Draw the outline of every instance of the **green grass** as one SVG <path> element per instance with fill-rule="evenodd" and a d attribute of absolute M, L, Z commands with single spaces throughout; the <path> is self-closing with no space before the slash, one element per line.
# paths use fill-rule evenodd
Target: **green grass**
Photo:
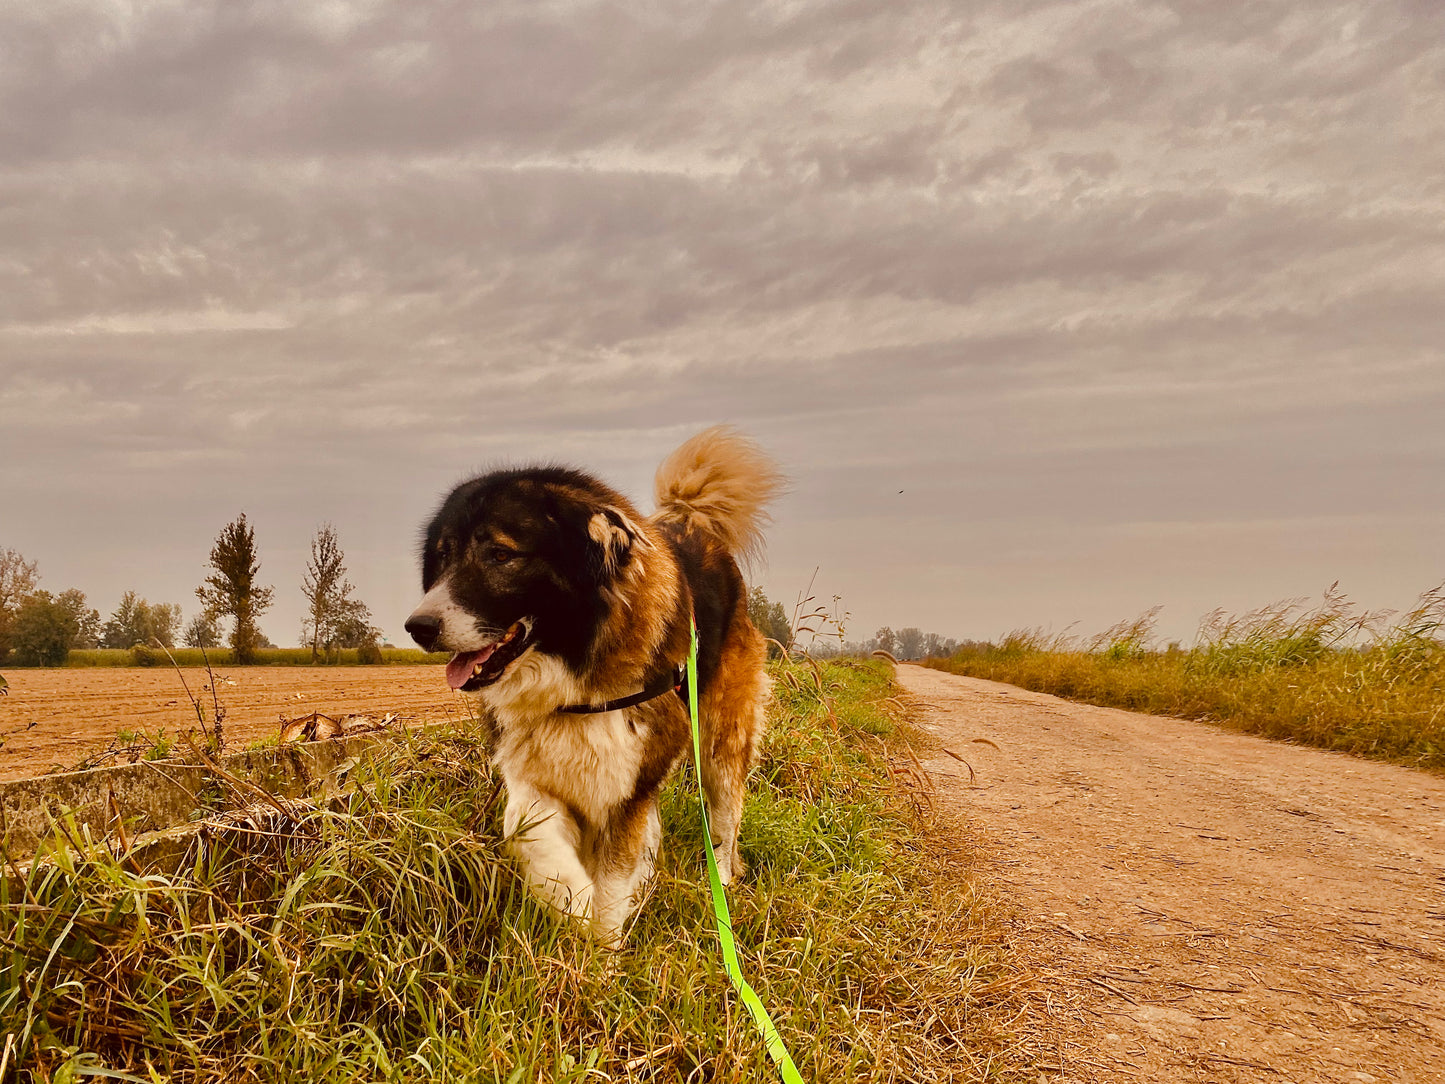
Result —
<path fill-rule="evenodd" d="M 353 772 L 342 808 L 281 815 L 269 807 L 236 816 L 235 830 L 209 829 L 207 846 L 177 876 L 145 875 L 81 840 L 0 889 L 0 1038 L 18 1053 L 20 1082 L 119 1072 L 172 1081 L 764 1081 L 773 1075 L 750 1021 L 732 998 L 709 923 L 693 777 L 683 773 L 664 795 L 664 851 L 650 893 L 619 952 L 604 950 L 532 900 L 500 847 L 500 793 L 476 732 L 413 733 Z M 1024 1058 L 1002 1024 L 1017 985 L 996 919 L 920 840 L 916 801 L 889 758 L 903 740 L 889 700 L 897 692 L 881 663 L 779 668 L 773 729 L 748 801 L 741 848 L 751 870 L 729 893 L 744 966 L 808 1081 L 1018 1080 Z"/>
<path fill-rule="evenodd" d="M 153 738 L 143 730 L 131 730 L 126 727 L 117 730 L 113 743 L 114 747 L 127 747 L 137 751 L 141 759 L 157 761 L 167 759 L 174 748 L 174 740 L 167 737 L 162 727 Z"/>
<path fill-rule="evenodd" d="M 1412 610 L 1399 616 L 1361 612 L 1333 588 L 1313 607 L 1294 599 L 1235 617 L 1218 611 L 1206 617 L 1196 646 L 1184 651 L 1173 645 L 1162 652 L 1151 647 L 1154 610 L 1079 645 L 1031 631 L 1011 632 L 1000 644 L 962 651 L 947 660 L 930 660 L 926 665 L 1101 705 L 1210 721 L 1235 729 L 1440 771 L 1445 767 L 1445 591 L 1445 586 L 1424 594 Z"/>
<path fill-rule="evenodd" d="M 159 649 L 101 649 L 74 649 L 70 653 L 64 666 L 76 668 L 148 666 L 169 666 L 170 662 L 165 652 Z M 170 652 L 180 666 L 205 667 L 207 658 L 212 666 L 232 666 L 234 655 L 229 648 L 208 649 L 204 653 L 198 648 L 171 648 Z M 449 653 L 428 653 L 417 649 L 382 647 L 381 652 L 383 665 L 424 664 L 444 664 L 450 657 Z M 311 665 L 311 648 L 263 648 L 256 651 L 255 665 Z M 327 660 L 323 658 L 321 665 L 359 665 L 357 649 L 339 649 Z"/>

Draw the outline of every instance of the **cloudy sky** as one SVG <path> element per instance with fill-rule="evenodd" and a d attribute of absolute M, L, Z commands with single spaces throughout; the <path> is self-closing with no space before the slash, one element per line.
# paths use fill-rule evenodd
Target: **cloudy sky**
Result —
<path fill-rule="evenodd" d="M 790 604 L 814 573 L 820 596 L 842 595 L 855 638 L 886 624 L 985 638 L 1022 625 L 1093 631 L 1162 603 L 1161 633 L 1190 638 L 1201 613 L 1341 587 L 1369 606 L 1400 606 L 1445 578 L 1445 7 L 1436 0 L 1124 0 L 776 3 L 345 0 L 0 0 L 0 543 L 39 561 L 43 587 L 79 587 L 107 614 L 127 587 L 188 612 L 214 535 L 241 510 L 251 517 L 277 603 L 261 624 L 277 643 L 297 642 L 306 546 L 322 520 L 336 524 L 359 591 L 394 640 L 417 595 L 417 529 L 449 486 L 487 465 L 547 459 L 589 466 L 645 503 L 657 460 L 701 425 L 734 422 L 775 452 L 791 478 L 758 582 Z"/>

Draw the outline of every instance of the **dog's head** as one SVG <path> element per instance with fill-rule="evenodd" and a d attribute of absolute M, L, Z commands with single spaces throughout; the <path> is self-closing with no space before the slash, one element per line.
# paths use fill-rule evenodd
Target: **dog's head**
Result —
<path fill-rule="evenodd" d="M 593 638 L 609 611 L 617 586 L 649 543 L 626 500 L 587 474 L 556 468 L 497 471 L 462 484 L 447 497 L 427 528 L 422 551 L 423 599 L 404 626 L 424 650 L 454 652 L 446 671 L 450 687 L 472 692 L 497 682 L 513 663 L 532 650 L 559 657 L 577 673 L 584 664 Z"/>

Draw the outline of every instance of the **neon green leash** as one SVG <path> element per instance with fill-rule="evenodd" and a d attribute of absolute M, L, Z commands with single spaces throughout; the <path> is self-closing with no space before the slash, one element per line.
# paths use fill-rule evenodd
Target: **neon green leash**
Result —
<path fill-rule="evenodd" d="M 690 713 L 694 755 L 694 765 L 698 780 L 700 809 L 713 908 L 727 972 L 738 995 L 752 1016 L 763 1038 L 766 1049 L 776 1066 L 785 1084 L 803 1084 L 803 1080 L 795 1066 L 773 1022 L 758 996 L 743 976 L 736 950 L 729 910 L 717 866 L 702 786 L 699 718 L 697 696 L 698 683 L 697 677 L 698 636 L 694 617 L 692 624 L 692 639 L 687 665 L 688 704 Z"/>

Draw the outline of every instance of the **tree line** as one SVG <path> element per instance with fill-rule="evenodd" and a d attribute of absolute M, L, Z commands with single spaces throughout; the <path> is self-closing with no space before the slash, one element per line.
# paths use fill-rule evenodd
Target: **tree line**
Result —
<path fill-rule="evenodd" d="M 854 656 L 867 656 L 876 651 L 883 651 L 903 661 L 952 656 L 961 648 L 975 642 L 970 640 L 961 641 L 932 632 L 925 632 L 917 627 L 907 627 L 895 630 L 885 625 L 876 631 L 873 637 L 861 641 L 841 640 L 820 643 L 811 653 L 819 657 Z"/>
<path fill-rule="evenodd" d="M 783 604 L 769 599 L 761 587 L 751 588 L 748 600 L 748 612 L 754 626 L 769 640 L 769 657 L 776 657 L 783 652 L 804 649 L 815 658 L 830 658 L 846 656 L 867 656 L 880 649 L 901 660 L 950 656 L 975 641 L 961 641 L 915 627 L 906 627 L 896 631 L 887 626 L 881 628 L 870 638 L 859 642 L 844 639 L 841 621 L 825 616 L 825 621 L 809 620 L 823 614 L 823 610 L 814 610 L 791 622 Z M 818 631 L 820 625 L 828 630 L 828 635 Z"/>
<path fill-rule="evenodd" d="M 146 649 L 177 647 L 214 648 L 228 638 L 236 664 L 254 663 L 258 649 L 272 646 L 257 623 L 274 600 L 274 587 L 259 583 L 260 563 L 252 526 L 244 513 L 221 529 L 210 552 L 206 576 L 195 592 L 201 608 L 183 628 L 182 608 L 176 603 L 154 603 L 127 589 L 115 611 L 105 621 L 78 588 L 54 594 L 39 587 L 38 563 L 9 548 L 0 549 L 0 662 L 45 666 L 63 666 L 71 650 L 95 648 Z M 353 595 L 355 587 L 346 577 L 345 555 L 334 526 L 324 522 L 314 536 L 300 591 L 308 604 L 300 635 L 301 646 L 310 648 L 313 663 L 344 648 L 358 648 L 363 662 L 380 661 L 380 633 L 367 606 Z"/>

